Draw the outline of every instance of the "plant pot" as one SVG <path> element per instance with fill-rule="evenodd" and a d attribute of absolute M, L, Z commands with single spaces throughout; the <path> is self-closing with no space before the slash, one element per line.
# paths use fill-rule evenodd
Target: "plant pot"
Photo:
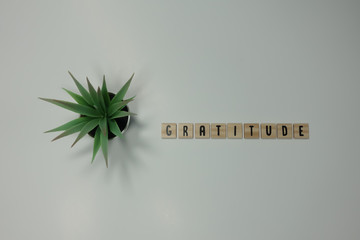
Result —
<path fill-rule="evenodd" d="M 128 129 L 130 121 L 130 115 L 128 116 L 117 118 L 114 119 L 116 122 L 121 132 L 122 133 L 123 133 Z M 108 139 L 112 139 L 117 136 L 115 135 L 110 131 L 109 126 L 108 125 Z M 94 138 L 95 136 L 96 131 L 99 126 L 89 132 L 88 135 L 89 135 Z M 110 100 L 116 95 L 110 92 L 109 93 Z M 127 105 L 122 109 L 125 111 L 129 111 L 129 107 Z"/>

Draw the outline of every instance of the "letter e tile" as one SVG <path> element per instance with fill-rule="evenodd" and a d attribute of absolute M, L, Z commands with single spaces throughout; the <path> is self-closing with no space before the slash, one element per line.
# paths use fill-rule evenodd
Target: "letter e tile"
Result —
<path fill-rule="evenodd" d="M 293 130 L 294 138 L 299 139 L 308 139 L 309 137 L 309 124 L 305 123 L 298 123 L 293 125 Z"/>

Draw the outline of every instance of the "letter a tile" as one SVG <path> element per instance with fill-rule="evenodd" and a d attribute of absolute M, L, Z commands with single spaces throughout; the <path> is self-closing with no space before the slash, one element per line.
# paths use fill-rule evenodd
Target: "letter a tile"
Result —
<path fill-rule="evenodd" d="M 196 123 L 195 126 L 195 138 L 200 139 L 209 139 L 210 137 L 210 124 L 206 123 Z"/>

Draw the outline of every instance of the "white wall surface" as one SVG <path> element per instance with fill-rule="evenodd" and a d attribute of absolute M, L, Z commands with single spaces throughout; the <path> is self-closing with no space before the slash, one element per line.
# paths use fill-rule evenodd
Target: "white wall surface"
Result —
<path fill-rule="evenodd" d="M 186 239 L 319 240 L 360 239 L 360 132 L 359 128 L 360 24 L 360 2 L 315 0 L 291 1 L 201 1 L 94 1 L 19 1 L 1 0 L 0 5 L 0 77 L 1 81 L 0 156 L 0 239 L 155 239 Z M 77 90 L 68 74 L 69 69 L 84 83 L 87 75 L 96 87 L 101 83 L 102 74 L 106 74 L 110 91 L 117 91 L 135 71 L 135 76 L 127 96 L 138 95 L 130 107 L 138 115 L 123 140 L 114 139 L 109 146 L 110 165 L 108 170 L 100 153 L 91 166 L 92 139 L 87 136 L 71 149 L 75 135 L 50 143 L 55 134 L 43 132 L 74 118 L 75 114 L 37 99 L 43 97 L 71 100 L 61 88 Z M 167 140 L 159 138 L 161 122 L 308 122 L 310 126 L 310 140 Z"/>

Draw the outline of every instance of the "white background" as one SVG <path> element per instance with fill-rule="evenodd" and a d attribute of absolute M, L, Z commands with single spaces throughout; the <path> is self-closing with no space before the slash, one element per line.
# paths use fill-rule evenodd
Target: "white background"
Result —
<path fill-rule="evenodd" d="M 195 239 L 317 240 L 360 239 L 360 173 L 359 146 L 360 6 L 360 1 L 199 1 L 2 1 L 0 5 L 0 77 L 1 81 L 0 156 L 0 239 Z M 37 98 L 42 97 L 70 100 L 61 87 L 76 91 L 76 87 L 67 73 L 69 69 L 83 84 L 87 75 L 96 87 L 101 83 L 102 74 L 106 74 L 109 90 L 116 92 L 135 71 L 135 76 L 127 96 L 137 96 L 129 108 L 139 114 L 131 124 L 125 140 L 114 139 L 109 146 L 110 165 L 107 170 L 101 153 L 91 165 L 92 139 L 87 136 L 71 149 L 75 135 L 50 143 L 56 133 L 42 133 L 78 116 Z M 159 138 L 161 122 L 291 122 L 306 122 L 310 124 L 310 140 L 168 140 Z"/>

